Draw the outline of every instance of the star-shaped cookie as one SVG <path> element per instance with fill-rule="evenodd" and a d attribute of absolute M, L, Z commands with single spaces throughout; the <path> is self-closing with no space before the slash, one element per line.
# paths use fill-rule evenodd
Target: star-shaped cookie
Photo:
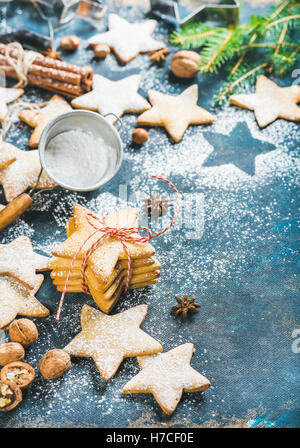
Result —
<path fill-rule="evenodd" d="M 10 160 L 14 162 L 0 171 L 0 185 L 3 186 L 6 199 L 9 202 L 29 188 L 33 188 L 36 184 L 41 168 L 38 150 L 26 151 L 19 150 L 19 149 L 12 145 L 5 143 L 0 150 L 0 165 L 1 161 Z M 43 171 L 37 189 L 50 188 L 54 188 L 56 185 Z"/>
<path fill-rule="evenodd" d="M 111 48 L 122 63 L 127 63 L 136 57 L 139 53 L 143 53 L 161 49 L 165 47 L 164 43 L 156 40 L 151 37 L 157 25 L 157 21 L 153 20 L 148 20 L 138 23 L 130 23 L 116 14 L 110 14 L 108 18 L 108 23 L 109 31 L 104 33 L 97 34 L 88 40 L 91 46 L 101 43 L 106 44 Z"/>
<path fill-rule="evenodd" d="M 3 142 L 0 145 L 0 170 L 4 169 L 16 160 L 16 156 L 15 147 L 9 143 Z"/>
<path fill-rule="evenodd" d="M 254 111 L 256 119 L 260 128 L 264 128 L 265 127 L 279 118 L 295 121 L 300 121 L 300 109 L 297 105 L 300 101 L 300 85 L 295 85 L 282 88 L 266 77 L 262 75 L 257 78 L 256 86 L 256 90 L 254 94 L 235 94 L 230 97 L 230 102 L 235 105 Z"/>
<path fill-rule="evenodd" d="M 152 108 L 138 117 L 137 121 L 138 125 L 157 126 L 164 126 L 175 142 L 179 142 L 190 124 L 210 124 L 215 120 L 214 116 L 210 113 L 197 105 L 198 95 L 198 89 L 197 85 L 192 85 L 177 96 L 166 95 L 154 90 L 149 90 L 148 95 Z"/>
<path fill-rule="evenodd" d="M 149 104 L 145 98 L 138 94 L 138 91 L 141 80 L 141 75 L 133 75 L 122 79 L 118 81 L 112 81 L 96 73 L 93 78 L 93 87 L 92 91 L 72 100 L 72 106 L 90 110 L 97 111 L 103 115 L 114 113 L 117 117 L 121 117 L 125 113 L 140 113 L 150 108 Z M 108 115 L 108 119 L 114 123 L 118 119 Z"/>
<path fill-rule="evenodd" d="M 35 287 L 31 290 L 30 290 L 12 278 L 7 276 L 0 276 L 0 329 L 5 327 L 13 321 L 17 315 L 21 315 L 31 317 L 44 317 L 49 315 L 49 310 L 45 307 L 36 299 L 35 295 L 43 282 L 43 275 L 36 275 L 36 280 Z"/>
<path fill-rule="evenodd" d="M 124 358 L 157 353 L 162 350 L 161 344 L 139 328 L 147 313 L 147 305 L 140 305 L 118 314 L 111 316 L 105 314 L 85 304 L 82 309 L 81 318 L 82 331 L 64 348 L 71 356 L 90 357 L 94 360 L 101 376 L 107 381 L 113 377 Z"/>
<path fill-rule="evenodd" d="M 119 259 L 127 259 L 127 255 L 119 238 L 113 237 L 107 237 L 89 257 L 87 261 L 87 266 L 91 269 L 97 280 L 103 284 L 107 284 Z M 83 243 L 96 230 L 89 223 L 87 219 L 87 215 L 90 211 L 81 206 L 76 204 L 74 208 L 75 228 L 74 232 L 62 243 L 51 252 L 53 256 L 67 258 L 73 258 Z M 137 210 L 132 209 L 120 210 L 110 215 L 103 217 L 97 215 L 101 220 L 105 219 L 106 225 L 113 227 L 137 227 Z M 126 241 L 128 251 L 132 259 L 150 257 L 155 253 L 155 249 L 149 242 L 141 243 Z M 97 233 L 88 240 L 77 256 L 77 260 L 81 259 L 85 256 L 86 252 L 97 240 L 102 233 Z M 92 224 L 96 224 L 99 228 L 104 227 L 98 221 L 94 222 L 92 220 Z"/>
<path fill-rule="evenodd" d="M 72 109 L 68 102 L 58 95 L 54 95 L 50 100 L 48 104 L 39 111 L 30 109 L 19 112 L 19 118 L 30 126 L 35 128 L 30 138 L 29 142 L 29 146 L 33 148 L 37 147 L 42 133 L 45 127 L 52 119 L 61 114 L 71 111 Z"/>
<path fill-rule="evenodd" d="M 8 111 L 8 109 L 7 104 L 8 104 L 14 101 L 18 98 L 24 93 L 24 89 L 14 88 L 10 88 L 0 87 L 0 121 L 4 121 L 7 115 Z"/>
<path fill-rule="evenodd" d="M 167 414 L 172 414 L 175 410 L 181 398 L 183 392 L 193 392 L 202 391 L 210 387 L 210 381 L 190 366 L 190 361 L 194 351 L 194 347 L 192 343 L 186 343 L 173 349 L 168 352 L 150 356 L 144 356 L 138 357 L 138 362 L 142 370 L 127 383 L 123 389 L 123 393 L 152 393 L 163 411 Z"/>
<path fill-rule="evenodd" d="M 48 269 L 49 258 L 38 254 L 33 251 L 31 242 L 29 238 L 25 236 L 22 236 L 17 238 L 10 243 L 5 245 L 5 244 L 0 245 L 0 275 L 7 275 L 12 277 L 25 286 L 30 289 L 34 289 L 37 282 L 37 278 L 36 271 L 42 271 Z"/>

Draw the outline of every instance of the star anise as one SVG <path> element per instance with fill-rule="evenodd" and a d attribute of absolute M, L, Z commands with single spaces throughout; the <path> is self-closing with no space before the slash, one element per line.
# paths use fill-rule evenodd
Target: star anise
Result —
<path fill-rule="evenodd" d="M 166 56 L 170 53 L 170 50 L 167 48 L 162 48 L 164 49 L 157 50 L 150 53 L 150 60 L 154 63 L 160 63 L 165 61 L 166 60 Z"/>
<path fill-rule="evenodd" d="M 181 314 L 184 319 L 186 318 L 189 312 L 196 313 L 198 312 L 198 308 L 202 306 L 198 303 L 195 303 L 195 297 L 188 298 L 188 294 L 184 294 L 184 299 L 182 299 L 178 296 L 175 296 L 177 303 L 176 305 L 172 306 L 172 310 L 176 311 L 175 312 L 175 317 L 179 316 Z"/>
<path fill-rule="evenodd" d="M 151 193 L 151 198 L 146 200 L 146 205 L 148 213 L 148 217 L 160 217 L 166 214 L 169 204 L 167 198 L 159 193 L 153 194 Z"/>
<path fill-rule="evenodd" d="M 48 48 L 47 50 L 42 52 L 42 54 L 46 57 L 47 57 L 58 60 L 62 60 L 61 56 L 61 52 L 56 50 L 56 48 Z"/>

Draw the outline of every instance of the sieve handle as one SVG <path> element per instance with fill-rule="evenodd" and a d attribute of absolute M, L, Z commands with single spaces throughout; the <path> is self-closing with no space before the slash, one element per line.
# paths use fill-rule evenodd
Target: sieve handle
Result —
<path fill-rule="evenodd" d="M 29 208 L 32 203 L 32 199 L 27 193 L 23 193 L 17 197 L 12 201 L 6 205 L 6 207 L 0 211 L 0 231 L 7 227 L 7 226 L 13 222 L 25 212 Z"/>
<path fill-rule="evenodd" d="M 103 114 L 104 118 L 105 118 L 110 115 L 115 117 L 116 118 L 116 122 L 114 122 L 119 124 L 119 128 L 116 130 L 120 131 L 123 125 L 123 123 L 120 117 L 115 114 L 116 113 L 111 112 L 109 113 L 108 113 L 104 115 Z"/>

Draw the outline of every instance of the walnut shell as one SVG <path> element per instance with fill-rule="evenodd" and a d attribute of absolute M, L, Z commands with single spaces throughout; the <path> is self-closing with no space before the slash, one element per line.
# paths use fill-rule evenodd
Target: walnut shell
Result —
<path fill-rule="evenodd" d="M 195 76 L 198 72 L 201 59 L 200 55 L 197 52 L 184 50 L 176 53 L 173 57 L 171 61 L 171 69 L 174 75 L 181 78 L 191 78 Z"/>
<path fill-rule="evenodd" d="M 22 360 L 24 358 L 25 354 L 25 353 L 24 349 L 22 345 L 16 342 L 10 342 L 0 345 L 0 366 L 4 366 L 9 363 Z"/>
<path fill-rule="evenodd" d="M 28 347 L 38 340 L 38 331 L 36 325 L 32 321 L 28 319 L 23 318 L 15 320 L 10 324 L 9 329 L 9 333 L 11 341 L 18 342 L 24 346 L 24 347 Z"/>
<path fill-rule="evenodd" d="M 0 381 L 0 412 L 6 412 L 11 410 L 15 408 L 22 400 L 22 392 L 20 388 L 14 383 L 10 381 Z"/>
<path fill-rule="evenodd" d="M 52 349 L 43 355 L 38 364 L 38 368 L 40 372 L 44 378 L 49 380 L 56 379 L 62 376 L 70 369 L 71 365 L 71 359 L 69 354 L 65 351 L 61 349 Z"/>
<path fill-rule="evenodd" d="M 2 369 L 0 373 L 0 379 L 5 382 L 8 381 L 12 382 L 18 386 L 22 389 L 30 385 L 34 379 L 35 375 L 34 369 L 28 364 L 24 362 L 16 361 L 18 362 L 13 362 L 8 364 L 4 367 Z"/>

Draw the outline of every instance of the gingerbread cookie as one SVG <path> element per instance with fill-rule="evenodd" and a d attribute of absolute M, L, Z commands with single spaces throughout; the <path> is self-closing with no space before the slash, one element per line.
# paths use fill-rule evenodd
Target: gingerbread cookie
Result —
<path fill-rule="evenodd" d="M 16 154 L 15 147 L 9 143 L 3 142 L 1 143 L 0 144 L 0 170 L 7 168 L 8 166 L 16 160 Z"/>
<path fill-rule="evenodd" d="M 266 77 L 262 75 L 257 78 L 256 86 L 256 90 L 254 94 L 235 94 L 230 97 L 230 102 L 235 105 L 253 111 L 260 128 L 264 128 L 265 127 L 279 118 L 295 121 L 300 121 L 300 109 L 297 105 L 300 101 L 300 85 L 295 85 L 282 88 Z"/>
<path fill-rule="evenodd" d="M 0 87 L 0 121 L 4 121 L 7 115 L 8 111 L 8 109 L 7 104 L 8 104 L 14 101 L 18 98 L 24 93 L 24 89 L 14 88 L 10 88 Z"/>
<path fill-rule="evenodd" d="M 179 142 L 182 138 L 189 125 L 194 124 L 210 124 L 215 120 L 214 116 L 197 105 L 198 95 L 198 86 L 195 84 L 183 91 L 180 95 L 176 96 L 166 95 L 154 90 L 149 90 L 148 95 L 152 108 L 138 117 L 137 121 L 138 125 L 157 126 L 164 126 L 175 142 Z"/>
<path fill-rule="evenodd" d="M 49 310 L 45 307 L 36 299 L 35 295 L 43 282 L 44 276 L 39 274 L 36 277 L 34 289 L 30 290 L 11 277 L 7 276 L 0 276 L 0 329 L 5 327 L 13 321 L 17 315 L 21 315 L 31 317 L 44 317 L 49 315 Z"/>
<path fill-rule="evenodd" d="M 29 289 L 33 289 L 36 287 L 37 279 L 36 271 L 40 271 L 47 270 L 49 258 L 38 254 L 33 251 L 31 242 L 29 238 L 25 236 L 22 236 L 17 238 L 10 243 L 0 245 L 0 275 L 7 275 L 12 277 Z"/>
<path fill-rule="evenodd" d="M 123 393 L 152 393 L 163 411 L 167 414 L 172 414 L 175 410 L 181 398 L 183 392 L 193 392 L 202 391 L 210 387 L 210 381 L 190 366 L 190 362 L 194 351 L 194 347 L 192 343 L 186 343 L 175 348 L 167 352 L 155 355 L 138 357 L 138 362 L 142 370 L 127 383 L 123 389 Z"/>
<path fill-rule="evenodd" d="M 161 352 L 162 348 L 161 344 L 140 329 L 140 325 L 144 320 L 147 313 L 147 305 L 140 305 L 118 314 L 109 316 L 85 304 L 82 309 L 81 318 L 82 331 L 63 349 L 68 352 L 71 356 L 88 357 L 93 358 L 102 377 L 107 381 L 113 377 L 124 358 Z"/>
<path fill-rule="evenodd" d="M 97 34 L 88 40 L 91 46 L 101 43 L 108 45 L 114 52 L 118 58 L 123 63 L 127 63 L 136 57 L 140 53 L 150 52 L 161 49 L 165 47 L 164 43 L 153 39 L 152 34 L 157 25 L 157 21 L 153 20 L 148 20 L 138 23 L 130 23 L 116 14 L 110 14 L 108 18 L 108 23 L 109 31 L 104 33 Z"/>
<path fill-rule="evenodd" d="M 108 116 L 107 118 L 113 123 L 125 113 L 140 113 L 150 108 L 149 103 L 142 96 L 138 94 L 138 90 L 141 80 L 141 75 L 133 75 L 122 79 L 118 81 L 112 81 L 96 73 L 93 78 L 93 89 L 92 91 L 72 100 L 71 104 L 75 107 L 96 111 L 104 115 L 111 113 L 116 114 L 116 117 Z"/>
<path fill-rule="evenodd" d="M 36 184 L 41 168 L 38 150 L 28 151 L 24 151 L 20 150 L 14 146 L 7 143 L 1 147 L 0 154 L 0 163 L 6 159 L 16 159 L 6 167 L 0 171 L 0 184 L 3 186 L 6 199 L 9 202 L 29 188 L 33 188 Z M 39 183 L 37 187 L 38 189 L 49 188 L 54 188 L 56 185 L 48 176 L 45 172 L 42 172 Z"/>
<path fill-rule="evenodd" d="M 87 267 L 90 267 L 98 281 L 103 284 L 108 284 L 119 259 L 123 259 L 127 260 L 127 254 L 119 238 L 108 236 L 102 243 L 90 256 L 87 261 Z M 77 204 L 74 206 L 75 230 L 68 239 L 55 248 L 52 252 L 53 256 L 72 259 L 82 244 L 94 231 L 94 229 L 87 219 L 87 215 L 90 211 Z M 137 210 L 133 209 L 119 211 L 110 215 L 103 217 L 95 214 L 103 223 L 96 221 L 96 225 L 100 228 L 106 225 L 112 227 L 137 227 L 137 219 L 138 215 Z M 155 249 L 149 242 L 141 243 L 127 241 L 126 244 L 132 259 L 149 258 L 155 253 Z M 98 233 L 88 240 L 84 247 L 77 255 L 77 260 L 82 260 L 86 252 L 95 242 L 99 237 Z"/>
<path fill-rule="evenodd" d="M 19 112 L 19 118 L 26 123 L 32 127 L 35 128 L 33 132 L 29 141 L 29 145 L 32 149 L 38 146 L 41 135 L 45 127 L 52 119 L 61 114 L 71 111 L 72 109 L 68 102 L 58 95 L 54 95 L 50 100 L 48 104 L 39 111 L 30 109 Z"/>

